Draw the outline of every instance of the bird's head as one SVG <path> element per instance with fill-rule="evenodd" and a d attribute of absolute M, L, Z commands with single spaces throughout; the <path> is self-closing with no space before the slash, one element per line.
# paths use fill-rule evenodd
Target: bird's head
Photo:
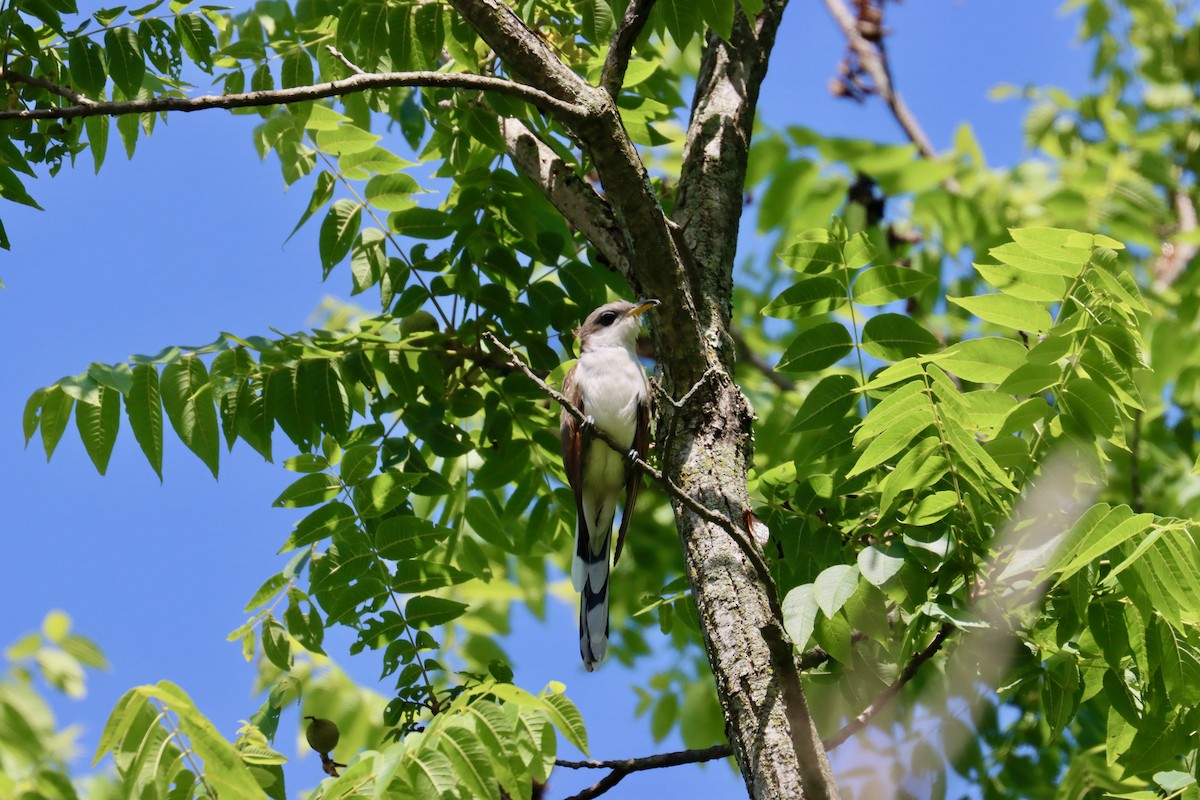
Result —
<path fill-rule="evenodd" d="M 599 307 L 590 314 L 578 331 L 581 352 L 606 347 L 634 348 L 640 326 L 640 318 L 642 314 L 661 303 L 656 299 L 644 299 L 633 303 L 622 300 L 609 303 Z"/>

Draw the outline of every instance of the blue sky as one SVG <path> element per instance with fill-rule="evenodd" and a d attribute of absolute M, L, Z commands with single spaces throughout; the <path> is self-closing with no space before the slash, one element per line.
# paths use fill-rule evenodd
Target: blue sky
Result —
<path fill-rule="evenodd" d="M 114 362 L 172 344 L 201 344 L 225 330 L 246 335 L 304 328 L 325 295 L 346 295 L 349 283 L 345 267 L 321 284 L 314 223 L 283 244 L 309 199 L 309 181 L 285 191 L 276 162 L 257 160 L 249 134 L 257 119 L 216 111 L 171 117 L 127 162 L 114 135 L 102 174 L 94 176 L 86 153 L 75 168 L 27 186 L 46 212 L 9 205 L 0 208 L 14 250 L 0 256 L 0 333 L 9 344 L 6 377 L 0 384 L 0 458 L 4 471 L 0 519 L 7 568 L 0 586 L 0 645 L 38 627 L 47 610 L 62 609 L 107 652 L 113 670 L 91 675 L 86 700 L 54 702 L 60 723 L 81 723 L 84 771 L 110 708 L 128 687 L 167 678 L 179 683 L 230 738 L 261 700 L 250 695 L 255 670 L 224 637 L 245 619 L 241 608 L 261 582 L 286 562 L 275 554 L 296 516 L 269 505 L 294 476 L 242 446 L 223 458 L 219 482 L 173 439 L 168 439 L 161 486 L 126 429 L 119 438 L 106 478 L 96 475 L 71 425 L 49 465 L 37 440 L 25 450 L 19 420 L 29 393 L 95 361 Z M 1059 85 L 1075 93 L 1086 85 L 1090 59 L 1074 42 L 1075 23 L 1044 0 L 912 0 L 889 10 L 890 51 L 896 83 L 938 149 L 947 147 L 958 123 L 971 122 L 991 164 L 1011 164 L 1022 156 L 1021 103 L 989 101 L 986 92 L 999 82 Z M 638 675 L 612 664 L 589 676 L 578 664 L 575 608 L 553 603 L 546 626 L 520 613 L 510 651 L 517 655 L 517 682 L 535 690 L 551 679 L 564 681 L 588 724 L 594 758 L 622 758 L 682 747 L 677 738 L 656 746 L 645 721 L 632 719 Z M 759 106 L 769 125 L 799 124 L 830 134 L 897 142 L 903 137 L 882 104 L 835 101 L 825 90 L 845 45 L 820 3 L 794 3 L 788 12 Z M 631 775 L 609 798 L 743 796 L 742 781 L 721 763 Z M 368 686 L 378 677 L 377 658 L 330 652 L 342 667 Z M 287 768 L 292 794 L 315 785 L 319 767 L 311 756 Z M 601 776 L 559 772 L 548 796 L 563 798 Z M 299 723 L 295 709 L 284 714 L 277 745 L 290 755 Z M 756 245 L 748 225 L 742 248 Z"/>

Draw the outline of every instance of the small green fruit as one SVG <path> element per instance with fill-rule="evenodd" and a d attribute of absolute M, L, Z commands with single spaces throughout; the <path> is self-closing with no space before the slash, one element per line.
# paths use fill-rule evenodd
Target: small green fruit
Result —
<path fill-rule="evenodd" d="M 304 718 L 311 721 L 306 731 L 306 737 L 309 744 L 317 753 L 326 754 L 331 753 L 338 743 L 340 736 L 338 728 L 331 720 L 309 716 Z"/>

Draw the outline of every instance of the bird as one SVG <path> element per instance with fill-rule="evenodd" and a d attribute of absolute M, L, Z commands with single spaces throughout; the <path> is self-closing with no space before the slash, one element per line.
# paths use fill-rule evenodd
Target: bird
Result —
<path fill-rule="evenodd" d="M 641 473 L 625 460 L 626 452 L 617 452 L 591 434 L 588 427 L 599 428 L 628 450 L 644 456 L 649 445 L 651 409 L 649 381 L 635 351 L 641 315 L 661 303 L 656 299 L 645 299 L 632 303 L 624 300 L 604 304 L 590 313 L 578 331 L 580 356 L 563 380 L 563 396 L 587 417 L 586 426 L 564 407 L 559 421 L 565 473 L 575 498 L 577 517 L 575 546 L 571 572 L 573 586 L 580 594 L 580 649 L 585 670 L 594 671 L 605 659 L 609 633 L 609 587 L 611 536 L 617 505 L 624 494 L 624 507 L 611 564 L 619 559 L 641 482 Z"/>

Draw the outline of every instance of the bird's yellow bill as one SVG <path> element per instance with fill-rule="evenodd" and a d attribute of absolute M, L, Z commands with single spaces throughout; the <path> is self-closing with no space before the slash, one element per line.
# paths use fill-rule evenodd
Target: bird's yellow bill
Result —
<path fill-rule="evenodd" d="M 625 315 L 632 317 L 638 316 L 660 304 L 659 299 L 647 299 L 638 301 Z"/>

